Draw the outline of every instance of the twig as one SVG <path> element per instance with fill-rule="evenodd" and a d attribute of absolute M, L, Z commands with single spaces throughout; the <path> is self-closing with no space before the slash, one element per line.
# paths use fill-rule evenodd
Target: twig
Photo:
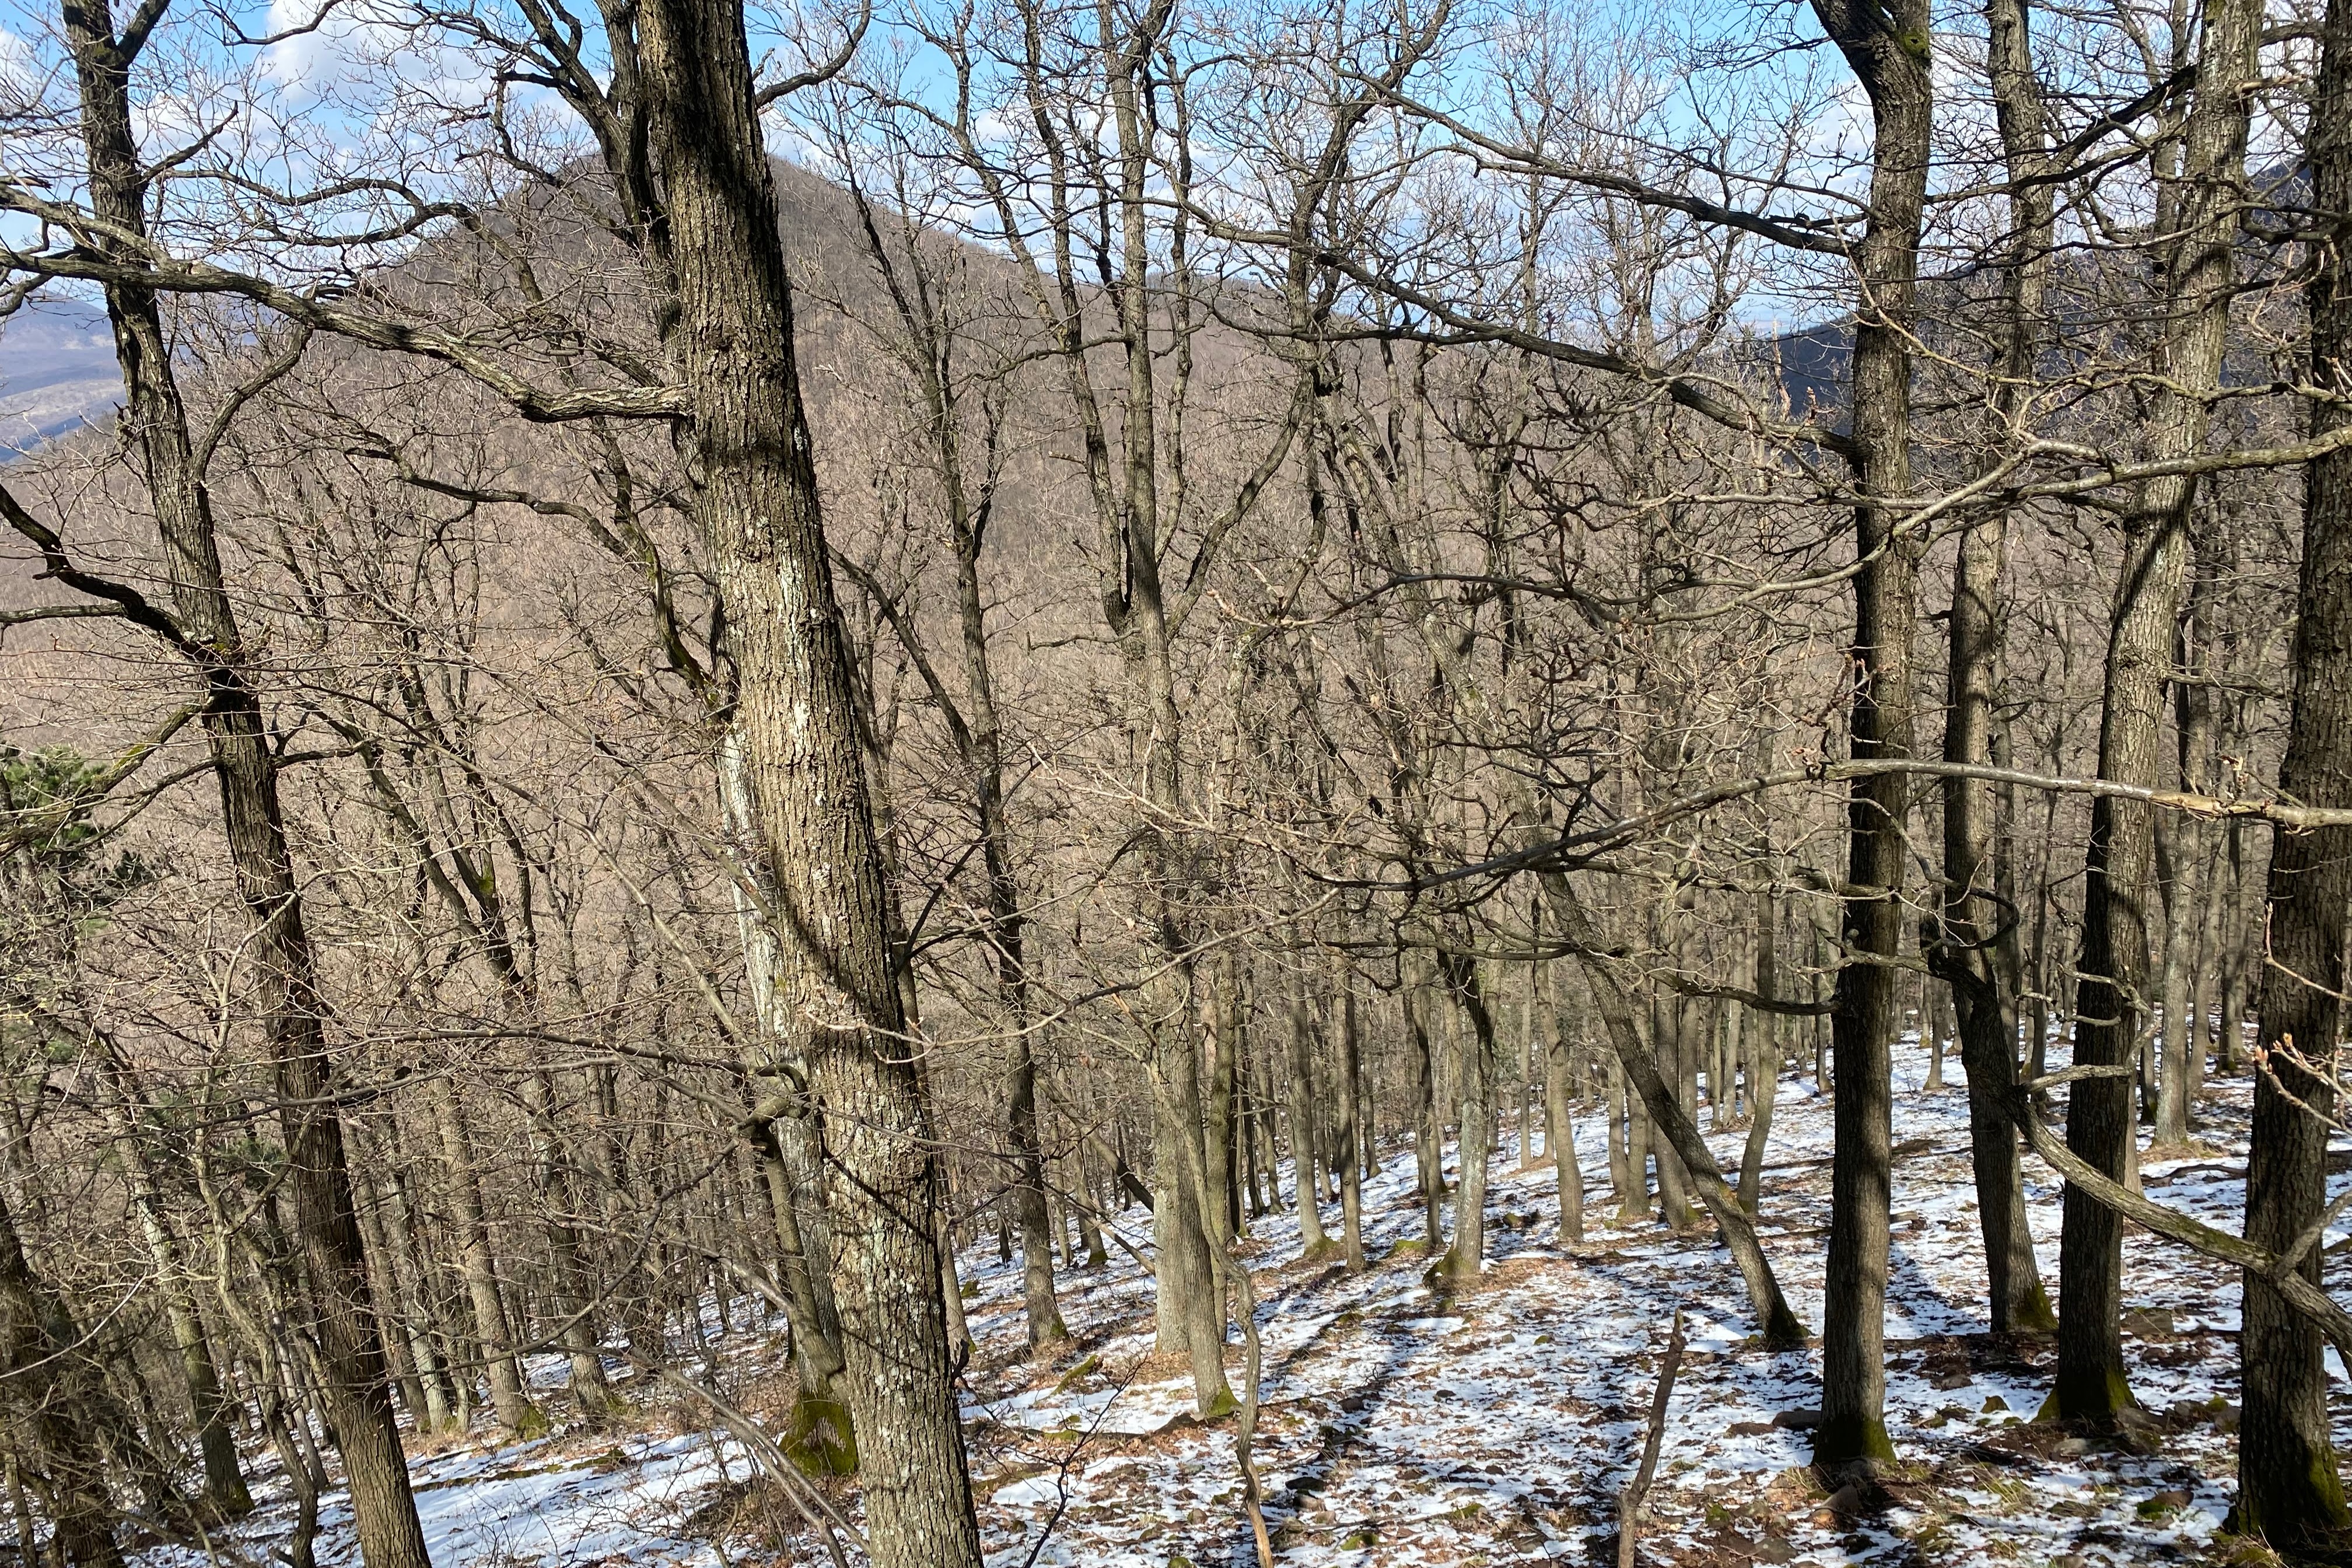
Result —
<path fill-rule="evenodd" d="M 1620 1491 L 1617 1568 L 1634 1568 L 1637 1535 L 1662 1447 L 1667 1410 L 1686 1342 L 1682 1313 L 1675 1310 L 1647 1423 L 1641 1462 L 1634 1476 Z"/>

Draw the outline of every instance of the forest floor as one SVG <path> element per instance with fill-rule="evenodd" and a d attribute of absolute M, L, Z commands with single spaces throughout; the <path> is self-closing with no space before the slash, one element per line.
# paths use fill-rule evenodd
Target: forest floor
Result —
<path fill-rule="evenodd" d="M 1300 1567 L 1614 1563 L 1615 1492 L 1634 1462 L 1671 1318 L 1684 1313 L 1690 1348 L 1674 1396 L 1641 1557 L 1657 1564 L 2012 1563 L 2064 1567 L 2221 1561 L 2218 1531 L 2233 1489 L 2237 1281 L 2224 1270 L 2135 1231 L 2126 1239 L 2126 1357 L 2135 1394 L 2155 1419 L 2133 1447 L 2088 1441 L 2030 1421 L 2047 1391 L 2053 1346 L 1989 1340 L 1958 1068 L 1928 1092 L 1916 1048 L 1899 1059 L 1895 1239 L 1886 1331 L 1888 1426 L 1906 1468 L 1884 1511 L 1855 1513 L 1811 1480 L 1801 1414 L 1819 1404 L 1820 1352 L 1767 1353 L 1752 1345 L 1740 1281 L 1709 1226 L 1678 1237 L 1648 1220 L 1619 1229 L 1596 1119 L 1580 1125 L 1591 1222 L 1584 1244 L 1561 1245 L 1549 1165 L 1522 1172 L 1509 1141 L 1494 1160 L 1490 1265 L 1475 1291 L 1429 1287 L 1410 1152 L 1391 1152 L 1366 1188 L 1367 1272 L 1301 1264 L 1295 1215 L 1266 1215 L 1244 1247 L 1259 1293 L 1265 1369 L 1256 1454 L 1279 1561 Z M 1221 1568 L 1255 1563 L 1229 1418 L 1196 1425 L 1181 1370 L 1152 1357 L 1150 1277 L 1116 1247 L 1109 1268 L 1061 1276 L 1071 1344 L 1046 1362 L 1024 1358 L 1019 1270 L 987 1246 L 963 1258 L 976 1354 L 967 1380 L 972 1470 L 992 1568 Z M 437 1568 L 616 1568 L 622 1563 L 733 1568 L 825 1561 L 784 1500 L 695 1405 L 665 1395 L 627 1432 L 571 1432 L 500 1448 L 457 1443 L 418 1454 L 413 1468 Z M 1783 1081 L 1764 1184 L 1765 1240 L 1792 1305 L 1817 1333 L 1829 1197 L 1829 1108 L 1803 1079 Z M 2203 1101 L 2200 1155 L 2143 1168 L 2150 1194 L 2237 1230 L 2247 1090 L 2225 1080 Z M 716 1354 L 718 1379 L 746 1409 L 772 1410 L 787 1393 L 772 1335 L 739 1326 Z M 2054 1299 L 2059 1187 L 2028 1158 L 2032 1226 Z M 291 1517 L 280 1479 L 228 1542 L 258 1559 Z M 323 1513 L 321 1568 L 357 1564 L 339 1492 Z M 157 1547 L 145 1568 L 194 1568 L 203 1555 Z M 2352 1445 L 2352 1407 L 2338 1394 L 2337 1442 Z M 1714 1139 L 1727 1167 L 1737 1163 L 1739 1133 Z M 1142 1247 L 1149 1217 L 1137 1209 L 1122 1228 Z"/>

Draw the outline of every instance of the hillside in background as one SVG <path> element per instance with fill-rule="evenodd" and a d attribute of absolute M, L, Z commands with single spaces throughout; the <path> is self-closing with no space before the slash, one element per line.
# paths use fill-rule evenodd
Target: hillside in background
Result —
<path fill-rule="evenodd" d="M 41 297 L 0 323 L 0 462 L 16 458 L 45 441 L 95 422 L 121 403 L 121 392 L 111 338 L 103 310 L 71 300 Z"/>

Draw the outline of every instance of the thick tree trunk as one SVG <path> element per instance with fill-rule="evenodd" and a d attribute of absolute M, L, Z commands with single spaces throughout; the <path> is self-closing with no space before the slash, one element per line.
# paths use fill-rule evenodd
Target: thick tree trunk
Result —
<path fill-rule="evenodd" d="M 928 1110 L 890 948 L 890 901 L 861 750 L 849 658 L 833 585 L 794 357 L 791 297 L 740 7 L 725 0 L 655 0 L 638 11 L 638 43 L 652 145 L 665 181 L 667 249 L 677 291 L 665 344 L 692 412 L 678 435 L 730 631 L 739 681 L 736 714 L 779 953 L 777 1030 L 788 1053 L 803 1061 L 822 1137 L 833 1276 L 872 1549 L 879 1568 L 978 1568 L 980 1549 L 954 1390 L 939 1239 L 939 1173 Z"/>
<path fill-rule="evenodd" d="M 1930 14 L 1925 0 L 1898 0 L 1886 11 L 1842 0 L 1813 0 L 1813 12 L 1869 95 L 1874 119 L 1873 166 L 1866 228 L 1856 257 L 1859 299 L 1852 370 L 1852 470 L 1858 500 L 1851 753 L 1858 760 L 1913 755 L 1913 643 L 1919 542 L 1896 532 L 1900 513 L 1885 506 L 1910 492 L 1910 349 L 1932 116 Z M 1838 972 L 1832 1034 L 1836 1072 L 1831 1227 L 1824 1285 L 1822 1421 L 1813 1438 L 1815 1461 L 1831 1471 L 1871 1471 L 1895 1458 L 1885 1424 L 1884 1308 L 1887 1279 L 1891 1194 L 1892 1046 L 1895 1031 L 1894 961 L 1900 949 L 1908 781 L 1893 773 L 1854 782 L 1849 799 L 1849 896 L 1844 902 L 1843 941 L 1848 957 Z"/>
<path fill-rule="evenodd" d="M 2185 134 L 2178 239 L 2167 258 L 2168 297 L 2159 370 L 2170 385 L 2154 395 L 2148 457 L 2183 458 L 2202 448 L 2211 416 L 2203 396 L 2218 385 L 2232 290 L 2249 109 L 2260 78 L 2257 58 L 2264 14 L 2259 0 L 2219 0 L 2204 12 L 2197 91 Z M 2098 776 L 2118 784 L 2155 786 L 2163 783 L 2162 718 L 2189 558 L 2193 479 L 2177 475 L 2147 482 L 2124 520 L 2125 546 L 2105 662 Z M 2148 901 L 2154 884 L 2154 808 L 2144 803 L 2104 796 L 2093 802 L 2086 875 L 2075 1065 L 2130 1065 L 2147 1026 L 2150 970 Z M 2062 1236 L 2059 1363 L 2049 1410 L 2060 1417 L 2105 1425 L 2134 1402 L 2125 1375 L 2120 1337 L 2122 1222 L 2115 1213 L 2071 1185 L 2065 1194 Z M 2127 1079 L 2094 1077 L 2071 1085 L 2066 1130 L 2069 1149 L 2105 1174 L 2122 1179 L 2137 1152 Z"/>
<path fill-rule="evenodd" d="M 2276 1289 L 2250 1269 L 2243 1276 L 2239 1500 L 2229 1527 L 2292 1554 L 2305 1547 L 2340 1547 L 2352 1522 L 2332 1445 L 2323 1340 L 2316 1325 L 2287 1305 Z M 2316 806 L 2352 806 L 2352 454 L 2338 450 L 2312 462 L 2306 475 L 2304 536 L 2293 658 L 2293 709 L 2278 787 L 2282 796 Z M 2273 835 L 2268 892 L 2270 955 L 2260 994 L 2261 1040 L 2265 1047 L 2296 1047 L 2324 1064 L 2345 1031 L 2347 908 L 2352 908 L 2352 829 Z M 2334 1088 L 2328 1077 L 2304 1071 L 2279 1052 L 2257 1081 L 2247 1178 L 2245 1240 L 2283 1252 L 2318 1217 L 2326 1201 L 2326 1148 Z M 2317 206 L 2335 215 L 2352 210 L 2352 0 L 2330 0 L 2324 26 L 2322 64 L 2311 114 L 2308 152 Z M 2352 286 L 2338 246 L 2323 249 L 2309 291 L 2313 383 L 2341 391 L 2352 378 Z M 2314 434 L 2326 436 L 2347 423 L 2340 406 L 2315 405 Z M 2315 1286 L 2321 1278 L 2322 1247 L 2309 1247 L 2300 1270 Z"/>

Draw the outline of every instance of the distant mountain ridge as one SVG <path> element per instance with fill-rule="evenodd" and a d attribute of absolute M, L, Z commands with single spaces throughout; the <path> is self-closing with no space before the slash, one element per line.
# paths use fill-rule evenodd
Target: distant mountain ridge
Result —
<path fill-rule="evenodd" d="M 9 461 L 47 440 L 102 419 L 122 402 L 121 384 L 111 334 L 104 310 L 72 300 L 41 297 L 0 322 L 0 462 Z"/>

